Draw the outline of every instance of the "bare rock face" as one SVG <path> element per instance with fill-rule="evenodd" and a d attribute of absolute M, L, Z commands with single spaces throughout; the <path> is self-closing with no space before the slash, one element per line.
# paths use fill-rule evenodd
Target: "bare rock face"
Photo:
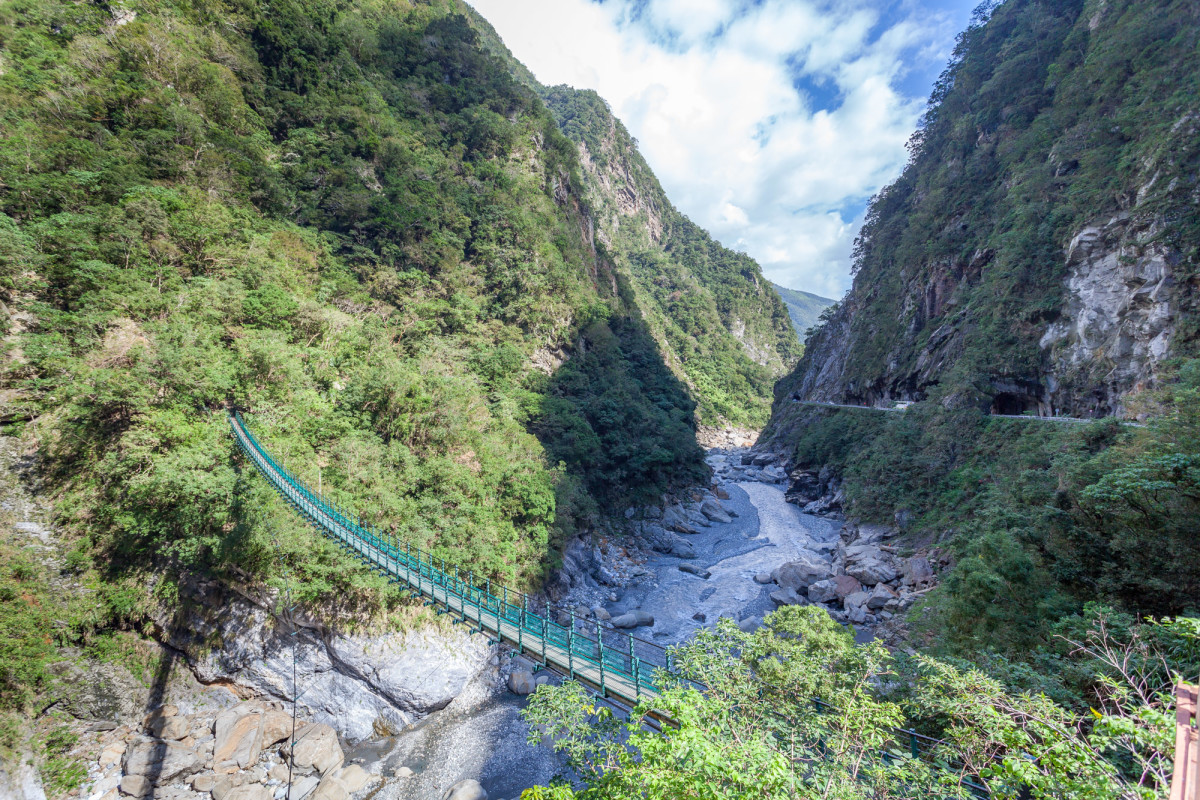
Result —
<path fill-rule="evenodd" d="M 402 729 L 414 719 L 445 707 L 477 676 L 487 669 L 491 651 L 483 641 L 463 633 L 416 631 L 375 637 L 338 635 L 315 624 L 292 636 L 272 623 L 267 607 L 210 583 L 189 588 L 199 601 L 183 620 L 160 620 L 172 646 L 187 653 L 192 667 L 204 682 L 228 679 L 255 694 L 286 698 L 292 695 L 292 657 L 295 650 L 298 683 L 306 689 L 300 700 L 301 714 L 331 724 L 352 743 L 373 735 L 378 723 L 396 731 Z M 254 747 L 270 747 L 262 742 L 283 732 L 283 719 L 265 718 Z M 224 648 L 212 652 L 203 645 L 214 638 L 227 643 Z"/>
<path fill-rule="evenodd" d="M 1046 413 L 1063 407 L 1078 413 L 1119 413 L 1123 394 L 1152 382 L 1156 366 L 1168 355 L 1178 309 L 1172 265 L 1180 258 L 1167 244 L 1153 241 L 1158 231 L 1154 226 L 1136 225 L 1125 212 L 1082 228 L 1071 240 L 1065 256 L 1070 271 L 1065 282 L 1066 298 L 1061 317 L 1048 326 L 1039 343 L 1054 364 L 1046 395 Z M 1102 374 L 1095 371 L 1103 364 Z"/>

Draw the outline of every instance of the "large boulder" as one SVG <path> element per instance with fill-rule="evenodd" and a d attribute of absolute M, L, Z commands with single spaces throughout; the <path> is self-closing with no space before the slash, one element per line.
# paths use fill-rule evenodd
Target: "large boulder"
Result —
<path fill-rule="evenodd" d="M 867 603 L 871 595 L 865 591 L 860 591 L 847 596 L 843 601 L 843 607 L 847 617 L 850 622 L 859 623 L 865 623 L 868 611 Z"/>
<path fill-rule="evenodd" d="M 672 534 L 672 542 L 668 554 L 684 559 L 693 559 L 697 557 L 695 549 L 689 542 L 676 535 Z"/>
<path fill-rule="evenodd" d="M 511 671 L 508 682 L 509 689 L 515 694 L 522 696 L 532 694 L 536 687 L 534 675 L 530 671 L 521 669 Z"/>
<path fill-rule="evenodd" d="M 260 725 L 260 749 L 264 750 L 286 739 L 291 735 L 293 728 L 293 718 L 291 714 L 277 709 L 271 709 L 264 713 Z"/>
<path fill-rule="evenodd" d="M 682 564 L 677 568 L 683 572 L 694 575 L 703 579 L 707 579 L 712 576 L 709 571 L 697 566 L 693 564 Z"/>
<path fill-rule="evenodd" d="M 200 770 L 203 765 L 200 755 L 193 750 L 178 743 L 159 740 L 144 740 L 134 744 L 126 751 L 123 763 L 123 770 L 126 775 L 140 775 L 153 776 L 157 782 L 165 783 L 176 777 L 186 777 Z"/>
<path fill-rule="evenodd" d="M 825 579 L 812 584 L 808 588 L 807 596 L 810 601 L 814 603 L 826 603 L 840 601 L 837 590 L 837 583 L 832 579 Z"/>
<path fill-rule="evenodd" d="M 349 792 L 346 786 L 331 773 L 324 776 L 311 796 L 311 800 L 348 800 L 349 796 Z"/>
<path fill-rule="evenodd" d="M 897 607 L 899 604 L 898 594 L 886 584 L 882 583 L 876 585 L 865 603 L 869 609 L 873 611 Z"/>
<path fill-rule="evenodd" d="M 840 603 L 847 597 L 863 589 L 863 584 L 859 583 L 857 578 L 846 575 L 840 575 L 817 582 L 809 586 L 809 600 L 816 603 Z"/>
<path fill-rule="evenodd" d="M 345 758 L 335 731 L 330 726 L 323 724 L 313 724 L 308 726 L 298 735 L 297 740 L 292 748 L 292 756 L 294 765 L 301 768 L 312 767 L 323 775 L 331 769 L 341 766 Z"/>
<path fill-rule="evenodd" d="M 845 556 L 846 560 L 845 573 L 856 578 L 866 585 L 873 585 L 890 581 L 897 577 L 896 571 L 891 565 L 891 559 L 877 545 L 853 545 L 845 548 Z"/>
<path fill-rule="evenodd" d="M 831 564 L 815 554 L 803 550 L 798 559 L 784 564 L 772 572 L 772 579 L 783 589 L 790 589 L 797 592 L 805 589 L 813 583 L 830 577 L 833 571 Z"/>
<path fill-rule="evenodd" d="M 780 606 L 789 605 L 804 605 L 807 601 L 797 593 L 794 589 L 788 588 L 782 588 L 771 593 L 770 598 L 773 602 Z"/>
<path fill-rule="evenodd" d="M 697 534 L 699 529 L 689 518 L 684 509 L 679 505 L 669 507 L 665 511 L 662 520 L 662 525 L 664 528 L 685 534 Z"/>
<path fill-rule="evenodd" d="M 613 618 L 611 621 L 613 627 L 621 629 L 630 629 L 643 626 L 653 626 L 655 621 L 653 615 L 639 610 L 626 613 Z"/>
<path fill-rule="evenodd" d="M 159 717 L 150 721 L 147 727 L 152 736 L 162 739 L 177 741 L 183 739 L 189 734 L 191 723 L 187 717 L 175 716 Z"/>
<path fill-rule="evenodd" d="M 721 523 L 728 523 L 732 522 L 732 516 L 714 497 L 708 497 L 701 503 L 699 511 L 710 520 Z"/>
<path fill-rule="evenodd" d="M 213 755 L 214 766 L 220 770 L 223 764 L 230 764 L 245 769 L 257 761 L 262 748 L 261 726 L 263 714 L 267 707 L 259 701 L 247 701 L 223 710 L 216 718 L 214 725 L 215 737 Z"/>
<path fill-rule="evenodd" d="M 902 568 L 903 582 L 907 585 L 919 588 L 932 584 L 934 580 L 934 574 L 928 560 L 924 557 L 915 556 L 905 561 Z"/>
<path fill-rule="evenodd" d="M 443 796 L 443 800 L 488 800 L 488 794 L 478 782 L 474 780 L 469 779 L 460 781 L 452 786 Z"/>
<path fill-rule="evenodd" d="M 352 794 L 357 792 L 369 784 L 379 779 L 365 770 L 359 765 L 353 764 L 343 768 L 336 777 L 345 787 L 348 792 Z"/>

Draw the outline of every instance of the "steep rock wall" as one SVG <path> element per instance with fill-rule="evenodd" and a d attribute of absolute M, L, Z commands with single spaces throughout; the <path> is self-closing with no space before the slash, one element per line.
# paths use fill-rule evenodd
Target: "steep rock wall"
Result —
<path fill-rule="evenodd" d="M 963 35 L 954 61 L 934 92 L 925 127 L 913 137 L 913 159 L 901 177 L 873 202 L 857 246 L 855 287 L 812 338 L 797 370 L 777 386 L 775 417 L 794 417 L 789 401 L 798 399 L 872 405 L 898 400 L 932 400 L 1004 414 L 1101 416 L 1129 414 L 1128 396 L 1152 386 L 1172 357 L 1196 354 L 1200 213 L 1200 139 L 1197 135 L 1196 46 L 1200 10 L 1190 3 L 1007 0 Z"/>

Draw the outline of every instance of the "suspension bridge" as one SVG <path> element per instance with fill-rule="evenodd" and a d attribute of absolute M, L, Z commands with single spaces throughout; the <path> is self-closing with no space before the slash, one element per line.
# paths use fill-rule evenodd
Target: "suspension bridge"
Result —
<path fill-rule="evenodd" d="M 395 582 L 403 584 L 433 606 L 501 642 L 544 666 L 586 685 L 602 697 L 631 708 L 658 695 L 654 674 L 661 670 L 674 671 L 667 649 L 592 619 L 584 619 L 547 603 L 535 604 L 529 596 L 467 573 L 399 540 L 394 535 L 370 525 L 321 493 L 314 492 L 278 463 L 261 446 L 237 411 L 230 411 L 230 424 L 238 447 L 278 494 L 320 532 Z M 895 729 L 895 743 L 903 749 L 886 749 L 883 757 L 933 758 L 940 741 L 909 729 Z M 964 775 L 961 782 L 977 797 L 986 798 L 989 793 Z M 814 707 L 821 713 L 837 713 L 834 708 L 815 698 Z M 651 711 L 646 721 L 671 722 Z"/>
<path fill-rule="evenodd" d="M 532 603 L 528 595 L 495 585 L 489 580 L 434 559 L 429 553 L 400 542 L 394 535 L 367 524 L 351 512 L 309 488 L 271 458 L 246 426 L 239 412 L 230 413 L 230 422 L 237 445 L 278 494 L 315 528 L 392 580 L 427 598 L 426 602 L 479 630 L 600 693 L 602 697 L 615 698 L 631 706 L 658 694 L 653 681 L 656 669 L 671 668 L 666 649 L 595 620 L 578 618 L 572 611 Z"/>

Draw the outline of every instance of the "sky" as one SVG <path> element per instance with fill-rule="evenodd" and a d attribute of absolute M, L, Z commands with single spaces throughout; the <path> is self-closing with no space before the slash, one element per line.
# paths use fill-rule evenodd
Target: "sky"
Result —
<path fill-rule="evenodd" d="M 904 146 L 918 122 L 930 90 L 978 0 L 466 0 L 494 26 L 511 51 L 546 85 L 564 84 L 597 91 L 629 129 L 675 205 L 725 245 L 755 257 L 768 278 L 782 285 L 837 299 L 850 287 L 851 249 L 870 197 L 898 176 L 908 156 Z"/>

